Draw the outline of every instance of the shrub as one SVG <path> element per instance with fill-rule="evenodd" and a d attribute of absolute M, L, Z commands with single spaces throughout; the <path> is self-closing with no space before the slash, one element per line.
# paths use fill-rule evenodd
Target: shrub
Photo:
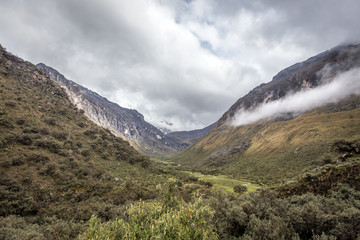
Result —
<path fill-rule="evenodd" d="M 16 107 L 16 103 L 12 102 L 6 102 L 5 104 L 7 107 L 11 107 L 12 108 Z"/>
<path fill-rule="evenodd" d="M 90 156 L 91 154 L 92 153 L 88 150 L 84 150 L 81 152 L 81 156 L 82 155 L 86 157 Z"/>
<path fill-rule="evenodd" d="M 15 128 L 14 127 L 14 125 L 9 121 L 5 119 L 0 119 L 0 126 L 11 129 Z"/>
<path fill-rule="evenodd" d="M 41 232 L 40 234 L 40 229 L 39 225 L 26 222 L 25 219 L 19 216 L 14 215 L 10 215 L 6 217 L 0 217 L 0 239 L 13 240 L 23 239 L 24 240 L 43 240 L 47 239 Z"/>
<path fill-rule="evenodd" d="M 333 163 L 333 159 L 334 159 L 333 155 L 329 153 L 325 154 L 324 154 L 321 159 L 321 160 L 324 165 Z"/>
<path fill-rule="evenodd" d="M 27 128 L 23 130 L 23 133 L 36 133 L 34 134 L 39 133 L 39 129 L 35 128 L 32 128 L 30 129 Z"/>
<path fill-rule="evenodd" d="M 128 158 L 128 162 L 131 164 L 134 164 L 140 162 L 145 162 L 150 161 L 148 157 L 143 155 L 137 155 L 133 154 Z"/>
<path fill-rule="evenodd" d="M 238 185 L 234 186 L 233 190 L 235 191 L 233 192 L 240 193 L 244 193 L 248 191 L 246 190 L 248 190 L 246 186 L 242 185 Z"/>
<path fill-rule="evenodd" d="M 57 165 L 53 163 L 47 163 L 40 171 L 39 173 L 42 175 L 54 176 L 53 175 L 55 174 L 57 167 Z"/>
<path fill-rule="evenodd" d="M 149 161 L 145 161 L 141 163 L 141 167 L 145 168 L 145 169 L 150 167 L 151 166 L 151 162 Z"/>
<path fill-rule="evenodd" d="M 54 132 L 53 131 L 52 136 L 58 140 L 63 141 L 67 140 L 68 133 L 64 132 Z"/>
<path fill-rule="evenodd" d="M 20 166 L 24 164 L 24 160 L 22 156 L 20 157 L 16 157 L 18 158 L 13 159 L 11 165 L 14 166 Z"/>
<path fill-rule="evenodd" d="M 9 168 L 12 164 L 13 163 L 9 160 L 2 160 L 1 165 L 0 166 L 5 168 Z"/>
<path fill-rule="evenodd" d="M 78 126 L 81 128 L 85 128 L 87 125 L 85 123 L 81 122 L 77 124 L 79 125 Z"/>
<path fill-rule="evenodd" d="M 360 153 L 360 141 L 352 141 L 338 140 L 340 141 L 336 141 L 333 145 L 333 149 L 339 151 L 337 152 L 348 153 Z"/>
<path fill-rule="evenodd" d="M 55 153 L 59 153 L 61 148 L 61 146 L 55 142 L 51 141 L 44 140 L 40 140 L 35 143 L 35 146 L 37 146 L 41 148 L 47 149 L 51 152 Z"/>
<path fill-rule="evenodd" d="M 26 135 L 25 136 L 21 136 L 17 137 L 17 141 L 22 144 L 25 145 L 31 145 L 33 141 L 31 137 Z"/>
<path fill-rule="evenodd" d="M 34 154 L 30 155 L 28 158 L 27 156 L 27 161 L 32 162 L 38 163 L 41 162 L 46 162 L 50 160 L 48 156 L 44 156 L 39 154 Z"/>
<path fill-rule="evenodd" d="M 211 187 L 214 185 L 210 182 L 206 181 L 198 180 L 198 183 L 207 187 Z"/>
<path fill-rule="evenodd" d="M 25 120 L 21 119 L 19 119 L 15 122 L 19 125 L 24 125 L 25 124 Z"/>
<path fill-rule="evenodd" d="M 12 180 L 2 179 L 0 186 L 0 203 L 1 207 L 0 210 L 0 216 L 6 216 L 10 214 L 18 214 L 23 216 L 25 215 L 32 214 L 36 213 L 37 209 L 36 208 L 36 204 L 33 198 L 27 194 L 27 192 L 23 189 L 21 185 Z"/>
<path fill-rule="evenodd" d="M 96 133 L 96 131 L 94 130 L 87 129 L 89 130 L 84 131 L 84 134 L 85 136 L 94 137 Z"/>
<path fill-rule="evenodd" d="M 43 129 L 40 129 L 40 133 L 43 135 L 49 135 L 50 134 L 49 129 L 45 128 L 41 128 Z"/>
<path fill-rule="evenodd" d="M 56 119 L 54 118 L 47 118 L 49 119 L 45 119 L 44 122 L 49 125 L 52 126 L 56 126 Z"/>

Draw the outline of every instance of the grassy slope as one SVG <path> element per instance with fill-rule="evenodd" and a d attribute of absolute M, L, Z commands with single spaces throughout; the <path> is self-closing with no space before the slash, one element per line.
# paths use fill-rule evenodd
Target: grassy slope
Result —
<path fill-rule="evenodd" d="M 166 175 L 158 175 L 150 166 L 150 160 L 136 151 L 126 142 L 88 120 L 83 114 L 70 103 L 64 91 L 33 65 L 7 53 L 0 47 L 0 230 L 0 238 L 11 239 L 62 239 L 73 238 L 85 228 L 85 222 L 95 213 L 105 219 L 110 219 L 120 214 L 124 203 L 142 199 L 154 198 L 156 194 L 155 186 L 166 179 Z"/>
<path fill-rule="evenodd" d="M 331 151 L 331 147 L 334 142 L 341 139 L 355 139 L 360 138 L 360 110 L 358 107 L 360 101 L 358 97 L 354 96 L 336 105 L 329 105 L 325 107 L 317 109 L 287 121 L 257 123 L 242 127 L 235 128 L 224 125 L 216 126 L 211 132 L 190 148 L 189 148 L 171 160 L 181 164 L 184 168 L 189 169 L 193 168 L 208 171 L 219 172 L 237 178 L 245 178 L 253 180 L 257 180 L 268 184 L 278 182 L 283 179 L 291 178 L 299 174 L 310 167 L 319 165 L 324 154 Z M 243 153 L 228 155 L 221 159 L 228 163 L 220 167 L 210 167 L 204 159 L 210 154 L 224 147 L 229 149 L 244 140 L 251 141 L 250 147 Z"/>

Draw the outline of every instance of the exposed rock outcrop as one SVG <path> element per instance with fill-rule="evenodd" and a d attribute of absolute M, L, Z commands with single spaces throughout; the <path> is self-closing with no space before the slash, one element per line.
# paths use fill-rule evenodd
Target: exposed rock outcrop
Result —
<path fill-rule="evenodd" d="M 42 63 L 36 65 L 49 75 L 51 79 L 60 84 L 65 90 L 71 101 L 80 109 L 82 109 L 87 117 L 99 125 L 104 127 L 128 141 L 135 147 L 142 152 L 148 155 L 153 156 L 175 153 L 185 148 L 202 136 L 210 129 L 209 127 L 202 130 L 189 131 L 185 132 L 174 132 L 167 135 L 154 126 L 144 120 L 144 116 L 136 110 L 124 108 L 115 103 L 111 102 L 107 99 L 92 91 L 66 78 L 56 70 Z"/>

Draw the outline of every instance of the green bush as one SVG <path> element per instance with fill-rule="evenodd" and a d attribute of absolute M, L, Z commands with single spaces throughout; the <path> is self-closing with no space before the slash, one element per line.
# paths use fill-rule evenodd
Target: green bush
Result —
<path fill-rule="evenodd" d="M 53 131 L 52 136 L 58 140 L 63 141 L 67 140 L 68 134 L 69 133 L 63 132 L 54 132 Z"/>
<path fill-rule="evenodd" d="M 24 145 L 31 145 L 33 141 L 31 137 L 26 135 L 22 136 L 18 136 L 17 139 L 18 142 Z"/>
<path fill-rule="evenodd" d="M 9 121 L 5 119 L 0 119 L 0 127 L 4 127 L 9 129 L 13 129 L 14 127 L 14 125 Z"/>
<path fill-rule="evenodd" d="M 50 160 L 48 156 L 46 156 L 39 154 L 33 154 L 29 156 L 25 159 L 29 162 L 33 162 L 37 163 L 42 162 L 48 162 Z"/>
<path fill-rule="evenodd" d="M 40 131 L 41 134 L 44 135 L 49 135 L 50 134 L 49 129 L 45 128 L 41 128 Z"/>
<path fill-rule="evenodd" d="M 86 232 L 79 236 L 78 240 L 87 239 L 164 239 L 218 239 L 213 227 L 209 222 L 212 218 L 214 213 L 212 209 L 204 203 L 203 199 L 199 196 L 195 196 L 193 202 L 187 203 L 175 197 L 173 192 L 178 183 L 171 178 L 165 187 L 162 196 L 161 201 L 144 202 L 140 202 L 130 206 L 126 211 L 127 218 L 123 219 L 118 219 L 112 222 L 102 223 L 98 218 L 94 216 L 90 219 L 88 228 Z"/>
<path fill-rule="evenodd" d="M 19 119 L 15 122 L 19 125 L 24 125 L 25 124 L 25 120 L 23 119 Z"/>
<path fill-rule="evenodd" d="M 224 193 L 217 193 L 208 200 L 210 205 L 215 211 L 213 222 L 221 239 L 230 239 L 234 237 L 241 237 L 241 239 L 356 239 L 360 237 L 360 192 L 353 189 L 345 185 L 339 187 L 338 191 L 330 191 L 327 196 L 315 195 L 311 193 L 291 196 L 287 198 L 280 198 L 275 191 L 265 190 L 244 195 L 237 197 Z"/>
<path fill-rule="evenodd" d="M 242 185 L 237 185 L 233 187 L 234 191 L 234 192 L 239 193 L 244 193 L 248 191 L 246 190 L 248 190 L 246 186 Z"/>
<path fill-rule="evenodd" d="M 21 185 L 14 181 L 6 179 L 1 179 L 0 184 L 0 216 L 6 216 L 10 214 L 27 215 L 37 213 L 36 204 L 34 200 Z"/>
<path fill-rule="evenodd" d="M 59 153 L 61 148 L 61 146 L 57 143 L 53 141 L 44 140 L 40 140 L 36 142 L 35 141 L 35 146 L 49 150 L 51 152 L 55 153 Z"/>
<path fill-rule="evenodd" d="M 44 122 L 49 125 L 52 126 L 56 126 L 56 119 L 54 118 L 47 118 L 49 119 L 45 119 Z"/>

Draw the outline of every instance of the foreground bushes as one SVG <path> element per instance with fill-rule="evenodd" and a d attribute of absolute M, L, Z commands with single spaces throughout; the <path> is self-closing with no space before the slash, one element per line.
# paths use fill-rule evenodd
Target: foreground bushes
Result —
<path fill-rule="evenodd" d="M 274 190 L 265 190 L 241 196 L 215 190 L 210 197 L 204 199 L 199 196 L 188 203 L 175 197 L 176 182 L 172 181 L 161 194 L 161 200 L 149 202 L 140 202 L 131 206 L 126 210 L 125 217 L 112 222 L 102 223 L 95 215 L 91 218 L 87 231 L 77 239 L 90 239 L 218 239 L 261 239 L 265 240 L 292 239 L 360 239 L 360 192 L 346 185 L 341 186 L 335 191 L 330 191 L 327 196 L 310 193 L 283 198 Z"/>
<path fill-rule="evenodd" d="M 89 227 L 85 233 L 78 238 L 79 240 L 96 239 L 218 239 L 213 230 L 211 220 L 214 213 L 212 209 L 204 203 L 203 199 L 199 196 L 195 197 L 193 202 L 188 203 L 175 197 L 173 194 L 177 182 L 171 179 L 166 186 L 162 196 L 162 201 L 153 202 L 140 202 L 129 207 L 126 211 L 127 218 L 105 223 L 102 223 L 97 217 L 93 216 L 89 222 Z"/>
<path fill-rule="evenodd" d="M 209 199 L 210 206 L 215 210 L 214 220 L 214 224 L 217 228 L 220 238 L 225 239 L 237 238 L 242 239 L 301 239 L 358 239 L 360 236 L 360 192 L 353 189 L 345 185 L 325 196 L 308 193 L 298 196 L 297 195 L 286 198 L 280 198 L 277 192 L 268 190 L 264 190 L 236 198 L 230 195 L 219 193 Z"/>

